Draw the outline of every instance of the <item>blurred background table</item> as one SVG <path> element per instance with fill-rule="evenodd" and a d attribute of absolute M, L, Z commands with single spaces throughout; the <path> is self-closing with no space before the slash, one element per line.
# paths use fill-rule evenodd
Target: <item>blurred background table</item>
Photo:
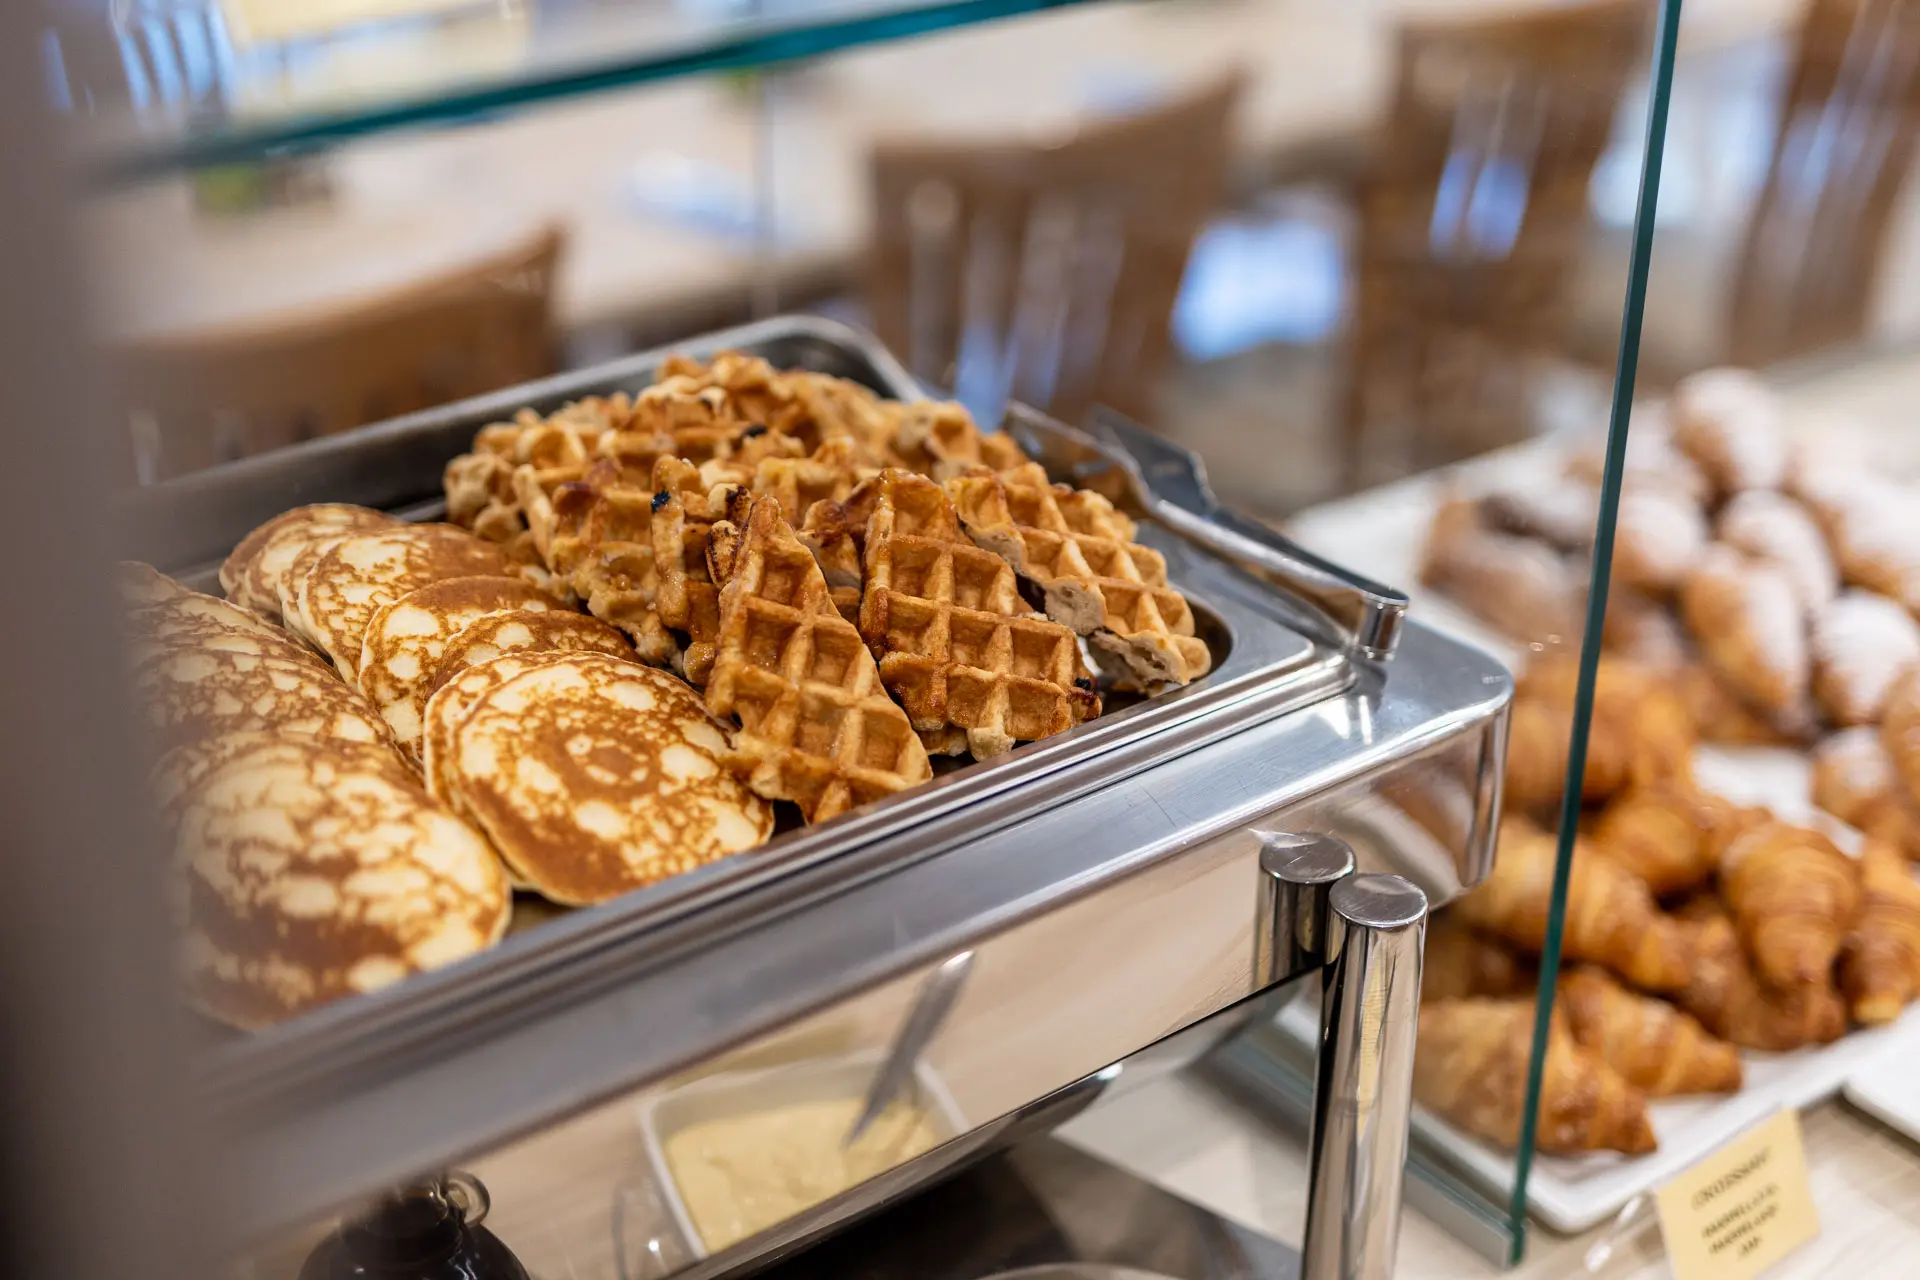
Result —
<path fill-rule="evenodd" d="M 473 127 L 378 140 L 346 148 L 330 159 L 331 203 L 227 218 L 199 217 L 186 182 L 167 180 L 100 200 L 89 244 L 100 258 L 101 320 L 118 337 L 231 326 L 432 275 L 499 249 L 540 223 L 559 222 L 570 236 L 556 296 L 558 325 L 568 334 L 658 338 L 713 324 L 746 308 L 755 248 L 752 235 L 644 211 L 632 191 L 677 156 L 749 189 L 759 161 L 750 84 L 706 78 L 541 109 Z M 1176 93 L 1237 66 L 1249 75 L 1236 129 L 1235 190 L 1242 192 L 1352 171 L 1391 91 L 1395 25 L 1404 19 L 1499 13 L 1527 7 L 1499 0 L 1162 0 L 1060 11 L 848 55 L 789 72 L 774 101 L 775 206 L 784 240 L 775 265 L 782 299 L 810 299 L 857 283 L 870 214 L 865 165 L 874 145 L 886 139 L 1033 136 L 1069 130 L 1076 121 Z M 1683 40 L 1693 58 L 1776 34 L 1794 11 L 1786 0 L 1695 0 L 1684 7 Z"/>
<path fill-rule="evenodd" d="M 862 321 L 882 275 L 874 163 L 889 147 L 1027 148 L 1105 128 L 1241 74 L 1222 192 L 1179 279 L 1151 286 L 1166 359 L 1140 361 L 1153 394 L 1125 407 L 1207 458 L 1225 498 L 1272 519 L 1336 495 L 1542 432 L 1596 421 L 1613 374 L 1646 108 L 1645 53 L 1615 41 L 1615 67 L 1556 68 L 1544 28 L 1515 71 L 1607 121 L 1603 146 L 1548 132 L 1533 159 L 1561 169 L 1550 201 L 1537 174 L 1492 173 L 1514 157 L 1480 155 L 1476 183 L 1516 222 L 1556 207 L 1543 269 L 1487 261 L 1450 284 L 1438 241 L 1425 262 L 1382 260 L 1384 237 L 1425 229 L 1439 175 L 1401 175 L 1409 216 L 1401 233 L 1366 210 L 1383 154 L 1406 155 L 1410 26 L 1466 43 L 1549 16 L 1605 7 L 1497 0 L 1156 0 L 1069 8 L 788 66 L 771 75 L 677 80 L 453 128 L 360 140 L 316 161 L 330 196 L 290 207 L 209 215 L 190 180 L 176 177 L 102 195 L 86 218 L 100 329 L 113 343 L 177 347 L 334 318 L 394 291 L 512 253 L 550 225 L 566 235 L 549 298 L 557 358 L 578 365 L 741 320 L 758 310 L 829 306 Z M 1753 273 L 1744 230 L 1781 155 L 1776 136 L 1785 87 L 1808 46 L 1795 36 L 1809 0 L 1693 0 L 1685 6 L 1641 363 L 1643 389 L 1731 356 L 1737 290 Z M 1859 336 L 1876 339 L 1920 330 L 1920 204 L 1897 182 L 1887 236 L 1864 237 L 1847 215 L 1826 227 L 1827 242 L 1863 243 L 1871 296 Z M 1395 382 L 1397 357 L 1378 329 L 1424 290 L 1444 302 L 1411 324 L 1442 353 L 1417 355 L 1397 401 L 1369 407 L 1359 389 Z M 1399 423 L 1382 437 L 1364 429 L 1369 415 Z M 1634 24 L 1658 6 L 1626 2 Z M 936 358 L 935 381 L 963 381 Z M 1505 111 L 1468 100 L 1456 113 Z"/>

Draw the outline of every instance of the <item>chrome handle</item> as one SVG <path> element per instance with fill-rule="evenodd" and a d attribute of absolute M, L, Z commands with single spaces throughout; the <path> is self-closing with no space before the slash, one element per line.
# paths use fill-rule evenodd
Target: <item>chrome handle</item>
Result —
<path fill-rule="evenodd" d="M 1311 1166 L 1301 1280 L 1386 1280 L 1393 1272 L 1412 1097 L 1412 1079 L 1427 900 L 1420 888 L 1399 876 L 1367 874 L 1343 878 L 1327 892 L 1327 965 L 1322 976 L 1321 1033 L 1311 1135 Z"/>
<path fill-rule="evenodd" d="M 1391 660 L 1409 604 L 1406 594 L 1347 570 L 1312 553 L 1285 536 L 1220 506 L 1202 514 L 1163 500 L 1153 505 L 1153 514 L 1177 532 L 1234 563 L 1236 567 L 1301 598 L 1325 619 L 1326 632 L 1313 637 L 1378 663 Z"/>
<path fill-rule="evenodd" d="M 1328 895 L 1333 885 L 1354 872 L 1354 853 L 1344 841 L 1328 835 L 1277 833 L 1260 836 L 1260 919 L 1255 931 L 1255 977 L 1260 986 L 1271 986 L 1327 964 Z"/>

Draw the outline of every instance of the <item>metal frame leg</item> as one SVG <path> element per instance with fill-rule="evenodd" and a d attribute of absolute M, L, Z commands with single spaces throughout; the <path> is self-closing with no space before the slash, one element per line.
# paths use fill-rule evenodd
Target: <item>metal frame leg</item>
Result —
<path fill-rule="evenodd" d="M 1420 888 L 1396 875 L 1353 875 L 1334 884 L 1328 895 L 1327 966 L 1323 971 L 1321 1037 L 1310 1142 L 1311 1168 L 1301 1274 L 1304 1280 L 1388 1280 L 1394 1269 L 1411 1106 L 1412 1079 L 1427 900 Z"/>

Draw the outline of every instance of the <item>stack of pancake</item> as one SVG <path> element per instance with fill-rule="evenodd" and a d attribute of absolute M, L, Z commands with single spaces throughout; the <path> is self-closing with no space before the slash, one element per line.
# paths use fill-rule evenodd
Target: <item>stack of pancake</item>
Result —
<path fill-rule="evenodd" d="M 498 546 L 450 525 L 408 525 L 365 509 L 328 504 L 287 513 L 247 537 L 221 569 L 228 601 L 193 592 L 142 564 L 124 565 L 121 582 L 130 618 L 138 692 L 161 751 L 153 783 L 174 840 L 185 984 L 194 1007 L 232 1026 L 260 1028 L 349 993 L 371 991 L 484 950 L 506 934 L 516 886 L 569 906 L 599 901 L 763 842 L 772 831 L 771 809 L 720 767 L 726 734 L 677 678 L 640 665 L 620 632 L 548 595 Z"/>

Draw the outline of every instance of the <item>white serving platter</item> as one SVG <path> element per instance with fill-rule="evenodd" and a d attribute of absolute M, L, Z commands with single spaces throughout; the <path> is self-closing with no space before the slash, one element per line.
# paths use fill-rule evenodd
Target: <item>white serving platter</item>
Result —
<path fill-rule="evenodd" d="M 1913 1006 L 1891 1027 L 1855 1031 L 1831 1045 L 1784 1054 L 1742 1053 L 1747 1079 L 1739 1094 L 1657 1100 L 1648 1106 L 1659 1149 L 1648 1156 L 1632 1157 L 1611 1153 L 1535 1157 L 1526 1196 L 1531 1213 L 1544 1225 L 1567 1234 L 1584 1231 L 1612 1218 L 1634 1196 L 1650 1192 L 1756 1123 L 1783 1108 L 1803 1108 L 1838 1094 L 1855 1074 L 1882 1058 L 1882 1051 L 1896 1042 L 1920 1043 L 1920 1006 Z M 1416 1104 L 1412 1122 L 1414 1131 L 1449 1159 L 1485 1193 L 1497 1199 L 1511 1196 L 1517 1173 L 1515 1155 L 1472 1136 Z M 1276 1022 L 1281 1032 L 1311 1048 L 1318 1039 L 1318 1012 L 1312 999 L 1291 1003 Z M 1913 1133 L 1920 1137 L 1920 1089 L 1910 1068 L 1904 1090 Z"/>
<path fill-rule="evenodd" d="M 1907 1032 L 1892 1037 L 1863 1065 L 1847 1079 L 1842 1094 L 1850 1103 L 1911 1140 L 1920 1142 L 1920 1024 L 1910 1024 L 1902 1020 Z"/>

